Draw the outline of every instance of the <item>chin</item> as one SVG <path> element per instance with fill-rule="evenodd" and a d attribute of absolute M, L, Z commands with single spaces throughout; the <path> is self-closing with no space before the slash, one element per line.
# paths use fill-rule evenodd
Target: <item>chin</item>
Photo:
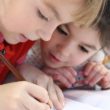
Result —
<path fill-rule="evenodd" d="M 59 68 L 63 66 L 56 64 L 58 65 L 54 64 L 51 64 L 53 63 L 46 62 L 46 65 L 51 68 Z"/>

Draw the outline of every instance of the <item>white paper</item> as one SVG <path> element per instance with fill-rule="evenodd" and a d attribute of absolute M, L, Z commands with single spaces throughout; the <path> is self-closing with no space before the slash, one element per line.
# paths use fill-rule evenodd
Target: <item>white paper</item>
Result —
<path fill-rule="evenodd" d="M 65 101 L 65 106 L 63 110 L 102 110 L 104 109 L 100 109 L 96 107 L 94 107 L 90 105 L 86 104 L 76 101 L 69 99 L 66 98 Z M 55 109 L 54 108 L 54 110 L 55 110 Z"/>
<path fill-rule="evenodd" d="M 110 110 L 110 90 L 100 91 L 94 91 L 80 90 L 73 90 L 65 92 L 65 97 L 66 97 L 73 100 L 78 101 L 82 103 L 91 105 L 91 106 L 99 108 L 105 110 Z"/>

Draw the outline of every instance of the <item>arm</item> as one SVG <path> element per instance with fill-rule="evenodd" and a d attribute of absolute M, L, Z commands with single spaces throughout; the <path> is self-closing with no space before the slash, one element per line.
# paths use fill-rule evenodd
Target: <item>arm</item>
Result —
<path fill-rule="evenodd" d="M 76 76 L 77 74 L 75 70 L 71 67 L 64 67 L 55 69 L 53 68 L 47 67 L 45 66 L 42 70 L 48 75 L 52 77 L 53 79 L 57 84 L 58 85 L 62 88 L 68 88 L 72 87 L 72 86 L 76 81 Z"/>
<path fill-rule="evenodd" d="M 53 103 L 56 109 L 60 109 L 59 110 L 63 108 L 64 104 L 64 98 L 63 94 L 61 90 L 58 86 L 54 84 L 52 78 L 51 78 L 48 76 L 43 72 L 37 68 L 31 65 L 27 64 L 23 64 L 18 67 L 18 68 L 20 72 L 26 80 L 33 83 L 41 86 L 45 88 L 48 92 L 49 96 Z"/>

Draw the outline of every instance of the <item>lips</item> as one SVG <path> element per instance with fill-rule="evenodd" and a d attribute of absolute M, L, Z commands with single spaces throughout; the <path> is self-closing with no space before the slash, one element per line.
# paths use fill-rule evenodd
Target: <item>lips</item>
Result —
<path fill-rule="evenodd" d="M 52 62 L 56 63 L 54 62 L 61 62 L 61 60 L 51 53 L 49 53 L 49 58 Z"/>

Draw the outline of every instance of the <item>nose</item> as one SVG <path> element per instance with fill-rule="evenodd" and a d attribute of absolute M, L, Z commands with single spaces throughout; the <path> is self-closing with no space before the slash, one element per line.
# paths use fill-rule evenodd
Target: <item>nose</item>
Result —
<path fill-rule="evenodd" d="M 67 42 L 69 43 L 59 44 L 59 48 L 58 46 L 59 50 L 59 53 L 64 57 L 70 57 L 73 53 L 73 49 L 74 51 L 73 47 L 74 49 L 73 43 Z"/>
<path fill-rule="evenodd" d="M 54 24 L 50 26 L 48 25 L 44 27 L 43 28 L 43 29 L 37 31 L 39 32 L 37 32 L 39 36 L 40 36 L 42 40 L 47 41 L 49 41 L 51 38 L 53 33 L 58 25 L 56 24 Z"/>
<path fill-rule="evenodd" d="M 46 31 L 48 32 L 40 30 L 36 33 L 40 36 L 41 39 L 45 41 L 49 41 L 50 40 L 52 36 L 52 32 Z"/>

